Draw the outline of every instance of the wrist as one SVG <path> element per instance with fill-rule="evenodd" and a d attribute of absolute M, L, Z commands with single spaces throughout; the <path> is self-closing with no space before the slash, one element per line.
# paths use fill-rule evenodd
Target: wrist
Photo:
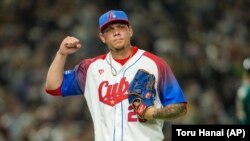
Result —
<path fill-rule="evenodd" d="M 66 57 L 68 55 L 64 53 L 59 50 L 58 49 L 57 54 L 61 56 L 65 56 Z"/>
<path fill-rule="evenodd" d="M 154 106 L 149 107 L 145 112 L 144 117 L 144 118 L 149 120 L 150 119 L 154 119 L 154 116 L 157 110 Z"/>

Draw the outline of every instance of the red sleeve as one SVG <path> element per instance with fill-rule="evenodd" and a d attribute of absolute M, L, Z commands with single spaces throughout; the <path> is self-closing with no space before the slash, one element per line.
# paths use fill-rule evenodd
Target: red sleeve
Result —
<path fill-rule="evenodd" d="M 51 95 L 56 96 L 61 96 L 61 85 L 59 88 L 52 90 L 45 89 L 46 92 Z"/>

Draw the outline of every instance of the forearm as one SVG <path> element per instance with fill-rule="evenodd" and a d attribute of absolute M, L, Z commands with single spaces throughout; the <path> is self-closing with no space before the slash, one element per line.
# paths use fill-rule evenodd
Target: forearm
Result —
<path fill-rule="evenodd" d="M 185 104 L 181 103 L 179 104 L 171 104 L 165 107 L 157 109 L 154 110 L 152 114 L 152 118 L 155 119 L 165 119 L 165 120 L 169 119 L 173 119 L 181 116 L 185 114 L 186 114 L 186 108 Z"/>
<path fill-rule="evenodd" d="M 146 112 L 144 116 L 145 119 L 164 119 L 162 120 L 174 119 L 181 116 L 185 115 L 187 111 L 186 104 L 187 103 L 181 103 L 177 104 L 171 104 L 165 107 L 159 108 L 157 108 L 153 106 L 149 108 Z"/>
<path fill-rule="evenodd" d="M 57 53 L 48 71 L 46 81 L 46 89 L 49 90 L 53 90 L 58 88 L 61 84 L 63 80 L 63 75 L 65 63 L 67 55 L 63 55 L 58 52 Z"/>

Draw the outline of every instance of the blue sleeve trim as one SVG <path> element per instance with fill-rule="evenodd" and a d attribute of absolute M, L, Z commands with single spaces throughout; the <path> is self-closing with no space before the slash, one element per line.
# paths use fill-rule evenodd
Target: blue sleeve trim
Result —
<path fill-rule="evenodd" d="M 83 94 L 83 93 L 78 83 L 77 78 L 76 71 L 74 70 L 67 70 L 69 71 L 65 71 L 64 74 L 64 78 L 61 89 L 62 93 L 62 96 L 70 96 L 79 95 Z"/>

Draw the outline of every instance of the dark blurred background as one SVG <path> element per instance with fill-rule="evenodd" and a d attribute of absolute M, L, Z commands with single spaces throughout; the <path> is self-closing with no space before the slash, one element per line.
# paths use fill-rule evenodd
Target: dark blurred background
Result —
<path fill-rule="evenodd" d="M 92 121 L 85 100 L 82 96 L 64 98 L 51 96 L 45 93 L 44 84 L 48 68 L 63 38 L 69 34 L 80 39 L 83 47 L 80 51 L 68 58 L 66 69 L 71 68 L 83 59 L 107 52 L 107 48 L 101 43 L 98 37 L 98 18 L 104 12 L 111 9 L 121 9 L 127 12 L 134 31 L 133 44 L 143 49 L 153 52 L 166 60 L 172 68 L 187 98 L 189 105 L 187 116 L 171 121 L 166 121 L 164 128 L 166 140 L 171 138 L 171 124 L 238 124 L 235 114 L 235 101 L 236 91 L 241 82 L 242 72 L 242 60 L 250 55 L 250 0 L 112 0 L 37 0 L 0 0 L 0 141 L 94 141 Z"/>

